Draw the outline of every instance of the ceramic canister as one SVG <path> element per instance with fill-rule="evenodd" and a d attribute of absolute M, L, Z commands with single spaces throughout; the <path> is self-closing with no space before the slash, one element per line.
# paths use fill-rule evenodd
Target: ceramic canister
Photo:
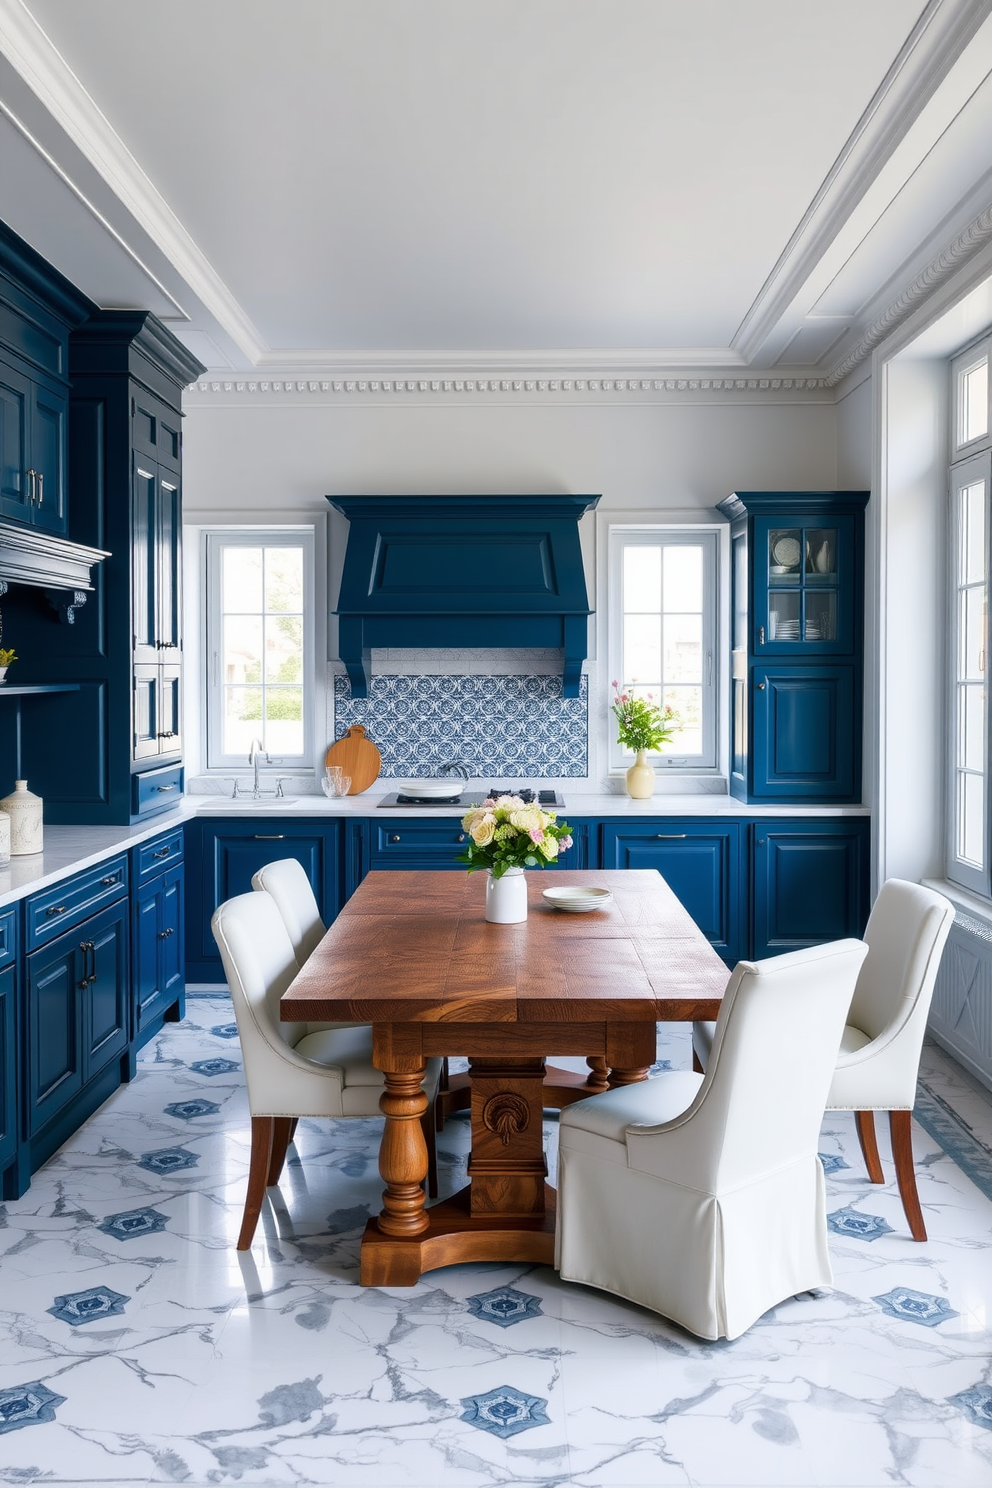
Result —
<path fill-rule="evenodd" d="M 6 813 L 10 821 L 10 855 L 24 855 L 39 853 L 43 850 L 43 800 L 28 789 L 26 780 L 16 780 L 14 792 L 0 801 L 0 810 Z"/>
<path fill-rule="evenodd" d="M 0 866 L 9 863 L 11 852 L 11 821 L 6 812 L 0 810 Z"/>

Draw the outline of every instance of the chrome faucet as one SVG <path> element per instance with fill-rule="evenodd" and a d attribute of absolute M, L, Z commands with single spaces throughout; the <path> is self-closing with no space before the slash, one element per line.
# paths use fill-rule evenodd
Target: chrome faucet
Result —
<path fill-rule="evenodd" d="M 457 758 L 450 761 L 443 763 L 439 766 L 439 773 L 441 777 L 456 774 L 466 781 L 470 776 L 470 767 L 464 760 Z"/>
<path fill-rule="evenodd" d="M 263 762 L 270 765 L 282 762 L 274 759 L 265 750 L 261 740 L 256 737 L 251 740 L 247 762 L 254 768 L 253 787 L 251 791 L 241 789 L 239 780 L 235 777 L 233 789 L 233 798 L 248 796 L 256 800 L 265 795 L 274 795 L 277 799 L 284 797 L 283 782 L 282 778 L 277 779 L 274 791 L 262 790 L 260 784 L 260 767 Z"/>
<path fill-rule="evenodd" d="M 264 754 L 266 763 L 271 763 L 270 757 L 264 750 L 262 742 L 257 736 L 251 742 L 249 749 L 248 762 L 254 768 L 253 794 L 258 797 L 260 789 L 260 780 L 259 773 L 261 760 Z"/>

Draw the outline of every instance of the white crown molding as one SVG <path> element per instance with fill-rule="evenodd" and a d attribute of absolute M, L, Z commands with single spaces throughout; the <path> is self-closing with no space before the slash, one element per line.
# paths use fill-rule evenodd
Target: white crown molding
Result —
<path fill-rule="evenodd" d="M 871 352 L 916 311 L 920 304 L 992 242 L 992 205 L 989 205 L 940 252 L 870 323 L 856 346 L 829 372 L 824 380 L 825 386 L 834 387 L 870 356 Z"/>
<path fill-rule="evenodd" d="M 286 349 L 264 353 L 253 369 L 260 375 L 282 376 L 288 367 L 299 374 L 310 370 L 323 377 L 409 378 L 415 376 L 464 378 L 477 373 L 483 377 L 557 374 L 583 378 L 633 373 L 652 376 L 669 371 L 682 375 L 693 369 L 731 371 L 748 368 L 745 360 L 730 347 L 654 348 L 582 348 L 497 351 L 484 349 L 462 350 L 387 350 L 374 352 L 301 349 Z"/>
<path fill-rule="evenodd" d="M 700 376 L 687 369 L 681 377 L 526 376 L 506 377 L 469 376 L 457 377 L 317 377 L 286 374 L 273 378 L 206 376 L 188 387 L 186 402 L 248 401 L 258 405 L 278 406 L 293 398 L 314 404 L 362 399 L 380 401 L 445 397 L 460 399 L 518 399 L 576 398 L 585 401 L 620 401 L 663 402 L 694 397 L 707 402 L 716 396 L 765 401 L 833 401 L 832 387 L 823 376 L 781 376 L 770 372 L 739 376 Z"/>
<path fill-rule="evenodd" d="M 250 361 L 255 364 L 267 350 L 260 335 L 234 297 L 27 8 L 23 0 L 0 0 L 0 50 L 76 147 L 93 166 L 135 220 L 159 248 L 186 283 Z"/>
<path fill-rule="evenodd" d="M 930 0 L 849 138 L 733 338 L 732 347 L 748 362 L 756 357 L 782 317 L 917 116 L 992 11 L 990 0 Z"/>

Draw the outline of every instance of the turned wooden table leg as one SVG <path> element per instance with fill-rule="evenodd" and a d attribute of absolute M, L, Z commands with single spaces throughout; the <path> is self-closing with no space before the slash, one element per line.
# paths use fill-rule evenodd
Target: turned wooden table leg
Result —
<path fill-rule="evenodd" d="M 609 1071 L 606 1059 L 602 1056 L 588 1056 L 586 1060 L 590 1072 L 586 1082 L 590 1093 L 600 1093 L 606 1091 L 609 1087 Z"/>
<path fill-rule="evenodd" d="M 637 1083 L 647 1079 L 651 1065 L 656 1058 L 657 1042 L 656 1024 L 652 1023 L 607 1024 L 606 1062 L 610 1069 L 609 1084 L 611 1088 Z"/>
<path fill-rule="evenodd" d="M 422 1065 L 419 1071 L 408 1073 L 384 1072 L 385 1088 L 379 1103 L 386 1120 L 379 1155 L 379 1171 L 386 1185 L 383 1197 L 383 1208 L 377 1220 L 379 1231 L 392 1236 L 412 1237 L 426 1230 L 430 1222 L 425 1209 L 424 1180 L 428 1171 L 428 1153 L 421 1120 L 429 1102 L 421 1084 L 425 1069 Z"/>

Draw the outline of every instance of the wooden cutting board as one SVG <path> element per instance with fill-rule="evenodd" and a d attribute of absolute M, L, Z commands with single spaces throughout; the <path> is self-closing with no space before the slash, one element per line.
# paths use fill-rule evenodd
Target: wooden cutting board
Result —
<path fill-rule="evenodd" d="M 349 728 L 348 733 L 328 748 L 324 764 L 340 766 L 346 776 L 350 777 L 351 783 L 348 795 L 354 795 L 363 792 L 377 779 L 381 769 L 381 758 L 378 749 L 367 737 L 363 726 L 356 725 Z"/>

